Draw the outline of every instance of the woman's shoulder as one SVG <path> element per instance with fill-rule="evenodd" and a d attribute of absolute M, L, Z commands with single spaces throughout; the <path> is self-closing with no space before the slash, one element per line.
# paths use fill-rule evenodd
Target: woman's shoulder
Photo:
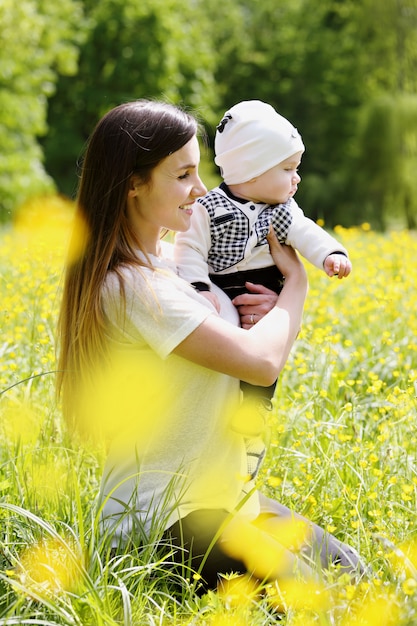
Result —
<path fill-rule="evenodd" d="M 146 256 L 138 251 L 138 255 L 137 263 L 133 263 L 124 265 L 120 265 L 117 269 L 108 271 L 104 283 L 104 288 L 111 292 L 115 290 L 119 291 L 122 283 L 126 291 L 131 287 L 140 286 L 143 288 L 150 280 L 154 280 L 156 273 L 166 276 L 172 273 L 175 274 L 175 265 L 169 254 L 163 257 L 151 255 Z"/>
<path fill-rule="evenodd" d="M 129 307 L 140 308 L 144 305 L 159 309 L 169 303 L 194 294 L 195 290 L 178 276 L 174 262 L 162 257 L 155 257 L 150 259 L 151 265 L 134 264 L 120 267 L 116 270 L 108 272 L 102 288 L 102 300 L 105 306 L 110 304 L 114 306 L 121 302 Z"/>

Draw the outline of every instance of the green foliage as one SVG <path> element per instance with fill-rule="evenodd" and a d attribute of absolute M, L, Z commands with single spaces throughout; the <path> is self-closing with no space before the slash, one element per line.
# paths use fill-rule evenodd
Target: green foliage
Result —
<path fill-rule="evenodd" d="M 82 18 L 82 4 L 77 0 L 62 0 L 57 3 L 39 0 L 23 0 L 17 3 L 12 0 L 3 0 L 0 4 L 1 42 L 0 51 L 0 219 L 5 220 L 15 207 L 34 194 L 53 190 L 55 186 L 53 180 L 45 171 L 43 153 L 37 139 L 47 132 L 47 100 L 54 91 L 58 75 L 75 73 L 77 68 L 78 46 L 82 40 L 83 25 Z"/>
<path fill-rule="evenodd" d="M 56 95 L 50 101 L 49 122 L 51 129 L 44 143 L 49 171 L 58 182 L 61 190 L 70 195 L 75 191 L 75 165 L 83 146 L 99 117 L 112 107 L 124 101 L 140 98 L 161 98 L 190 107 L 208 118 L 216 98 L 214 86 L 213 71 L 215 61 L 210 41 L 203 40 L 199 31 L 203 15 L 199 3 L 186 3 L 182 0 L 122 0 L 103 0 L 99 2 L 84 0 L 85 9 L 92 25 L 87 42 L 81 49 L 79 68 L 76 76 L 61 78 Z M 68 147 L 62 151 L 63 143 Z"/>
<path fill-rule="evenodd" d="M 318 3 L 313 0 L 299 0 L 292 2 L 241 0 L 235 4 L 231 22 L 227 18 L 230 4 L 211 1 L 218 11 L 220 25 L 227 21 L 228 37 L 224 38 L 221 27 L 212 34 L 220 53 L 216 72 L 217 82 L 223 86 L 221 93 L 223 107 L 219 113 L 241 99 L 259 98 L 271 103 L 300 129 L 307 148 L 301 167 L 302 181 L 296 199 L 311 217 L 323 219 L 328 226 L 356 224 L 366 218 L 377 227 L 383 225 L 372 211 L 364 211 L 363 203 L 358 206 L 351 169 L 357 165 L 357 154 L 362 149 L 360 122 L 370 100 L 385 94 L 412 93 L 416 91 L 417 50 L 415 32 L 417 21 L 417 0 L 361 0 L 324 0 Z M 397 198 L 397 215 L 410 225 L 409 214 L 416 214 L 410 203 Z M 387 200 L 388 192 L 380 171 L 374 184 L 380 186 L 381 193 Z M 369 171 L 363 158 L 364 176 L 371 180 L 375 170 L 370 163 Z M 410 167 L 415 169 L 417 165 L 414 155 L 410 155 Z M 381 126 L 378 132 L 382 138 L 386 127 Z"/>
<path fill-rule="evenodd" d="M 396 96 L 387 95 L 371 100 L 363 112 L 364 113 L 358 136 L 358 158 L 353 160 L 352 184 L 355 190 L 354 196 L 358 206 L 357 219 L 361 213 L 363 218 L 373 222 L 383 229 L 392 222 L 405 216 L 407 227 L 414 230 L 417 226 L 417 178 L 415 172 L 417 160 L 417 95 L 400 94 Z"/>
<path fill-rule="evenodd" d="M 402 103 L 417 92 L 417 0 L 282 0 L 196 0 L 188 4 L 183 0 L 63 0 L 56 4 L 43 0 L 2 0 L 0 7 L 1 36 L 0 69 L 0 212 L 5 220 L 27 195 L 56 188 L 71 197 L 75 193 L 77 181 L 76 167 L 86 141 L 100 115 L 122 101 L 143 97 L 168 99 L 197 111 L 206 126 L 211 143 L 217 122 L 224 111 L 239 100 L 256 98 L 268 101 L 299 128 L 307 148 L 301 167 L 302 181 L 296 199 L 312 219 L 322 218 L 329 227 L 341 224 L 348 226 L 366 219 L 380 229 L 394 220 L 415 228 L 417 212 L 414 201 L 415 190 L 411 180 L 417 165 L 415 151 L 408 146 L 414 142 L 415 118 L 410 113 L 407 126 L 401 129 L 403 158 L 403 192 L 391 200 L 397 180 L 382 166 L 382 154 L 392 144 L 389 134 L 390 124 L 379 125 L 380 154 L 370 161 L 366 156 L 364 123 L 374 102 L 391 99 L 398 118 L 414 105 Z"/>

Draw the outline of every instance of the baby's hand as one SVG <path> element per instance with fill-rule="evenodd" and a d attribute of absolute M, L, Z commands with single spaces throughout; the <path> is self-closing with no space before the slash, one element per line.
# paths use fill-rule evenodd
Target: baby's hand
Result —
<path fill-rule="evenodd" d="M 200 291 L 202 292 L 198 292 L 207 299 L 218 313 L 220 312 L 220 303 L 218 298 L 216 294 L 215 294 L 210 291 Z"/>
<path fill-rule="evenodd" d="M 334 253 L 327 256 L 324 262 L 324 270 L 329 277 L 337 275 L 339 279 L 346 277 L 351 273 L 352 267 L 351 261 L 343 254 Z"/>

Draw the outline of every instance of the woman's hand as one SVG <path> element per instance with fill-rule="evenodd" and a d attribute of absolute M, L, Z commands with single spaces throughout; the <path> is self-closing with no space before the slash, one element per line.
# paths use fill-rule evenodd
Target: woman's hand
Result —
<path fill-rule="evenodd" d="M 259 284 L 255 284 L 250 282 L 246 282 L 246 287 L 250 293 L 241 294 L 231 301 L 237 309 L 240 317 L 241 327 L 246 329 L 250 328 L 275 306 L 278 298 L 277 293 Z"/>
<path fill-rule="evenodd" d="M 275 264 L 287 280 L 291 277 L 307 280 L 305 270 L 303 265 L 294 249 L 290 246 L 280 244 L 271 225 L 267 238 L 271 254 Z"/>
<path fill-rule="evenodd" d="M 242 328 L 249 329 L 267 314 L 276 304 L 279 296 L 273 291 L 261 285 L 251 283 L 247 281 L 246 286 L 250 293 L 238 296 L 232 300 L 239 313 Z M 306 273 L 303 265 L 292 247 L 280 244 L 271 226 L 267 238 L 271 254 L 274 261 L 278 268 L 287 280 L 295 280 L 300 282 L 300 288 L 304 290 L 307 283 Z"/>

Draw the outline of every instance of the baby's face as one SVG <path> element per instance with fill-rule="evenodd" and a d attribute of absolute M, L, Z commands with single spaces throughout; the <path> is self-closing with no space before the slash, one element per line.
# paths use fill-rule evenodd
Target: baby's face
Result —
<path fill-rule="evenodd" d="M 301 161 L 302 153 L 301 151 L 291 156 L 269 170 L 253 179 L 245 184 L 245 195 L 249 196 L 252 201 L 273 204 L 283 203 L 296 194 L 299 183 L 301 179 L 297 171 Z"/>

